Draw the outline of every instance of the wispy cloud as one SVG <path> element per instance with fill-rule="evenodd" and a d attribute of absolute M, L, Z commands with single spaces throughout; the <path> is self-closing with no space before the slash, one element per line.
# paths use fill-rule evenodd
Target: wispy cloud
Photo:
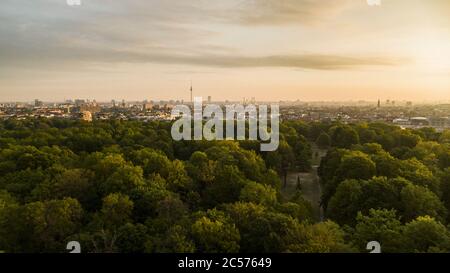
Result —
<path fill-rule="evenodd" d="M 247 1 L 242 1 L 241 4 L 236 7 L 237 14 L 234 19 L 244 24 L 257 25 L 262 25 L 299 24 L 307 24 L 316 23 L 334 16 L 348 7 L 351 1 L 347 0 L 321 1 L 309 0 L 251 0 Z"/>
<path fill-rule="evenodd" d="M 44 52 L 42 48 L 25 47 L 21 48 L 15 48 L 9 51 L 2 51 L 0 54 L 4 64 L 12 65 L 21 63 L 29 66 L 33 64 L 40 66 L 44 64 L 51 64 L 63 60 L 67 63 L 89 64 L 102 63 L 150 63 L 180 65 L 187 65 L 224 68 L 241 68 L 274 67 L 301 68 L 305 69 L 328 70 L 353 69 L 361 67 L 372 66 L 393 66 L 406 64 L 411 61 L 406 58 L 400 58 L 377 56 L 364 57 L 360 56 L 329 55 L 317 54 L 295 54 L 254 56 L 242 55 L 235 53 L 219 54 L 209 53 L 183 54 L 170 49 L 150 48 L 146 51 L 138 51 L 110 48 L 103 48 L 71 47 L 67 45 L 54 47 L 50 46 L 45 48 Z"/>
<path fill-rule="evenodd" d="M 322 54 L 318 53 L 292 54 L 288 53 L 251 55 L 239 53 L 239 49 L 210 43 L 210 38 L 220 34 L 202 27 L 205 23 L 200 20 L 225 21 L 238 24 L 280 24 L 297 22 L 305 23 L 334 14 L 348 5 L 348 0 L 324 1 L 300 0 L 257 0 L 223 2 L 212 0 L 196 0 L 187 2 L 173 1 L 137 1 L 85 0 L 79 10 L 70 9 L 58 0 L 51 0 L 35 2 L 20 0 L 6 0 L 5 7 L 0 13 L 4 23 L 0 26 L 1 40 L 0 45 L 0 57 L 4 66 L 37 67 L 54 67 L 58 65 L 100 63 L 151 63 L 228 68 L 263 67 L 283 67 L 325 70 L 352 69 L 364 66 L 388 66 L 404 64 L 404 59 L 381 56 L 354 56 Z"/>

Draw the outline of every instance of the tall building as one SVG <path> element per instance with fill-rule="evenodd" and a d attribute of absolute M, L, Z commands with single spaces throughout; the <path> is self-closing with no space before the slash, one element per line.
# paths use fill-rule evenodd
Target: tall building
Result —
<path fill-rule="evenodd" d="M 43 102 L 37 99 L 35 99 L 34 106 L 37 107 L 42 107 L 43 106 Z"/>
<path fill-rule="evenodd" d="M 212 97 L 210 96 L 208 96 L 208 103 L 210 104 L 212 101 Z"/>
<path fill-rule="evenodd" d="M 86 103 L 86 101 L 82 99 L 76 99 L 74 103 L 76 104 L 74 105 L 78 107 Z"/>

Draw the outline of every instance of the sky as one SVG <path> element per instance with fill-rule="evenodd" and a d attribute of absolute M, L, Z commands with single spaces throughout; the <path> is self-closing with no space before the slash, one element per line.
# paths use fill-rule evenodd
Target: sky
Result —
<path fill-rule="evenodd" d="M 254 97 L 260 101 L 297 100 L 306 101 L 383 100 L 389 99 L 418 101 L 431 100 L 450 101 L 450 0 L 381 0 L 381 5 L 371 6 L 364 0 L 113 0 L 82 0 L 81 6 L 68 6 L 65 0 L 2 0 L 0 10 L 0 101 L 31 101 L 37 98 L 46 101 L 59 101 L 80 98 L 102 101 L 117 100 L 189 100 L 189 89 L 192 81 L 195 96 L 212 96 L 213 100 L 237 100 Z"/>

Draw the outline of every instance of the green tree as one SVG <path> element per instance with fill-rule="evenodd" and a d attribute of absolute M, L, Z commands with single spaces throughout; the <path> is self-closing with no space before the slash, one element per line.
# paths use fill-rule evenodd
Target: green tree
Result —
<path fill-rule="evenodd" d="M 239 246 L 240 236 L 239 231 L 231 220 L 222 213 L 216 210 L 211 210 L 205 215 L 198 218 L 192 225 L 192 234 L 196 243 L 198 251 L 204 253 L 237 253 L 239 250 Z"/>
<path fill-rule="evenodd" d="M 192 154 L 186 167 L 188 173 L 193 179 L 197 181 L 203 185 L 211 183 L 214 179 L 214 172 L 216 163 L 213 161 L 208 159 L 208 157 L 206 153 L 198 151 Z"/>
<path fill-rule="evenodd" d="M 111 175 L 100 185 L 100 190 L 103 195 L 106 195 L 111 193 L 120 192 L 125 194 L 129 194 L 133 189 L 138 188 L 144 186 L 145 181 L 144 183 L 143 172 L 140 166 L 136 167 L 128 165 L 125 165 L 113 171 Z"/>
<path fill-rule="evenodd" d="M 355 144 L 359 144 L 359 136 L 356 130 L 355 130 L 350 126 L 344 125 L 340 125 L 331 128 L 330 133 L 332 141 L 332 145 L 333 145 L 340 148 L 349 148 L 353 145 Z"/>
<path fill-rule="evenodd" d="M 446 219 L 447 212 L 444 206 L 437 196 L 432 192 L 426 188 L 419 186 L 412 185 L 408 185 L 402 189 L 400 196 L 404 207 L 403 215 L 405 221 L 409 221 L 414 219 L 420 216 L 430 216 L 441 220 Z"/>
<path fill-rule="evenodd" d="M 145 243 L 148 238 L 148 231 L 146 226 L 140 223 L 134 224 L 130 223 L 126 223 L 126 224 L 122 226 L 118 229 L 117 246 L 119 251 L 123 253 L 143 253 L 145 250 Z"/>
<path fill-rule="evenodd" d="M 355 218 L 357 214 L 361 207 L 363 192 L 362 185 L 359 181 L 355 180 L 346 180 L 339 185 L 336 192 L 330 200 L 326 212 L 328 217 L 339 224 L 343 224 L 354 225 L 356 220 Z"/>
<path fill-rule="evenodd" d="M 251 202 L 268 206 L 274 205 L 277 201 L 277 193 L 275 189 L 268 185 L 265 185 L 254 182 L 248 182 L 241 191 L 240 196 L 240 200 L 246 202 Z"/>
<path fill-rule="evenodd" d="M 83 210 L 78 201 L 71 198 L 67 198 L 62 200 L 55 200 L 29 203 L 21 206 L 10 206 L 3 210 L 2 215 L 0 230 L 3 240 L 3 248 L 9 252 L 65 252 L 65 246 L 69 237 L 77 233 L 81 225 L 81 220 L 83 216 Z"/>
<path fill-rule="evenodd" d="M 405 238 L 405 250 L 408 252 L 446 252 L 450 251 L 450 237 L 449 232 L 444 225 L 429 216 L 422 216 L 405 225 L 403 233 Z"/>
<path fill-rule="evenodd" d="M 336 174 L 339 181 L 342 181 L 346 179 L 369 179 L 373 177 L 376 173 L 376 167 L 375 163 L 371 160 L 369 156 L 361 152 L 353 151 L 343 157 L 339 167 Z"/>
<path fill-rule="evenodd" d="M 382 247 L 382 252 L 390 253 L 393 252 L 402 252 L 403 248 L 402 225 L 394 210 L 380 209 L 382 210 L 371 209 L 367 215 L 363 215 L 362 213 L 358 213 L 357 218 L 357 222 L 353 236 L 353 239 L 361 252 L 365 252 L 367 243 L 371 241 L 376 241 L 380 243 Z"/>
<path fill-rule="evenodd" d="M 323 132 L 322 132 L 316 140 L 315 142 L 319 148 L 325 149 L 331 146 L 331 139 L 329 135 L 327 133 Z"/>
<path fill-rule="evenodd" d="M 103 198 L 103 203 L 102 208 L 99 215 L 102 223 L 105 228 L 109 228 L 114 229 L 131 222 L 131 218 L 134 205 L 134 203 L 130 200 L 128 196 L 123 194 L 113 193 Z"/>
<path fill-rule="evenodd" d="M 176 225 L 171 227 L 161 234 L 161 236 L 154 236 L 146 242 L 146 252 L 151 253 L 195 253 L 196 249 L 194 242 L 190 239 L 187 229 L 179 225 Z"/>
<path fill-rule="evenodd" d="M 335 223 L 331 221 L 325 221 L 327 222 L 318 223 L 314 225 L 297 224 L 295 229 L 291 230 L 288 235 L 287 246 L 285 251 L 289 252 L 308 253 L 340 253 L 353 252 L 355 249 L 350 245 L 345 242 L 345 232 Z"/>
<path fill-rule="evenodd" d="M 439 139 L 440 144 L 441 143 L 445 143 L 446 144 L 450 143 L 450 130 L 445 130 L 441 135 Z"/>
<path fill-rule="evenodd" d="M 293 151 L 291 147 L 287 142 L 281 141 L 278 150 L 275 152 L 269 153 L 266 158 L 266 162 L 269 168 L 273 168 L 275 170 L 283 177 L 284 188 L 287 184 L 287 178 L 288 172 L 295 169 L 295 156 Z"/>

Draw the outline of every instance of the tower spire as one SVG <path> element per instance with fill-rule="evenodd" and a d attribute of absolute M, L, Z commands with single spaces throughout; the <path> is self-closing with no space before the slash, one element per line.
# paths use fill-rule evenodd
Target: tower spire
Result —
<path fill-rule="evenodd" d="M 190 93 L 190 100 L 192 104 L 193 102 L 193 88 L 192 81 L 191 79 Z"/>

